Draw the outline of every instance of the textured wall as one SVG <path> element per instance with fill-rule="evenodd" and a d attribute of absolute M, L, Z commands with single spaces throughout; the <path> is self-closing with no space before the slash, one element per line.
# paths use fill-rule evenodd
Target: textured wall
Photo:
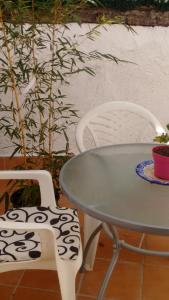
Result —
<path fill-rule="evenodd" d="M 124 26 L 118 25 L 112 25 L 101 29 L 101 34 L 94 43 L 88 40 L 83 40 L 82 49 L 88 49 L 88 51 L 96 49 L 105 53 L 111 53 L 119 58 L 131 61 L 132 63 L 121 63 L 117 65 L 106 61 L 100 61 L 93 63 L 96 73 L 96 77 L 91 77 L 85 74 L 80 74 L 72 78 L 71 86 L 67 86 L 65 90 L 68 97 L 68 101 L 72 102 L 79 111 L 79 116 L 82 116 L 93 107 L 105 102 L 118 100 L 125 101 L 130 101 L 144 106 L 154 113 L 164 125 L 169 121 L 169 27 L 133 27 L 135 33 L 127 30 Z M 72 32 L 75 33 L 79 32 L 82 33 L 88 29 L 89 24 L 84 24 L 80 27 L 74 23 L 72 26 Z M 69 131 L 70 137 L 71 151 L 77 153 L 74 136 L 75 127 Z M 0 154 L 3 155 L 10 153 L 10 149 L 0 150 Z M 1 138 L 1 149 L 3 145 Z M 56 144 L 58 146 L 58 139 Z"/>
<path fill-rule="evenodd" d="M 124 26 L 118 25 L 106 26 L 106 30 L 102 28 L 100 37 L 93 43 L 88 41 L 82 46 L 91 49 L 98 49 L 103 52 L 108 52 L 122 59 L 128 60 L 134 63 L 121 63 L 117 65 L 109 62 L 98 62 L 95 66 L 96 76 L 92 78 L 82 74 L 72 80 L 72 85 L 67 89 L 67 93 L 71 101 L 74 102 L 81 116 L 95 106 L 102 103 L 113 100 L 130 101 L 144 106 L 157 116 L 164 126 L 169 120 L 169 27 L 142 27 L 138 26 L 134 27 L 135 33 L 128 31 Z M 71 141 L 72 151 L 76 152 L 73 129 L 71 132 Z M 77 28 L 74 24 L 73 28 Z M 88 25 L 83 25 L 83 28 Z"/>

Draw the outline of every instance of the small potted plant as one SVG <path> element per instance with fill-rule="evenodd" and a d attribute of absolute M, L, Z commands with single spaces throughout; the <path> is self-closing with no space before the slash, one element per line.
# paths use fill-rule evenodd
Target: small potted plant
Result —
<path fill-rule="evenodd" d="M 169 135 L 168 133 L 164 133 L 159 136 L 156 136 L 154 139 L 155 142 L 163 143 L 164 145 L 161 145 L 153 147 L 152 151 L 154 162 L 154 173 L 156 177 L 163 179 L 169 180 L 169 145 L 165 145 L 168 144 L 169 142 Z M 169 130 L 169 124 L 166 125 L 167 129 Z"/>

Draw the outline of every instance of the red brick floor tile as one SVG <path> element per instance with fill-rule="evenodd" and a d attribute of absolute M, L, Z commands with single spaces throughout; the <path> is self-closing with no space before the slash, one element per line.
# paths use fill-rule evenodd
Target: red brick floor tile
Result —
<path fill-rule="evenodd" d="M 58 280 L 57 273 L 56 271 L 44 270 L 26 270 L 24 274 L 20 283 L 20 286 L 35 288 L 58 291 L 59 294 L 59 284 Z"/>
<path fill-rule="evenodd" d="M 136 247 L 139 247 L 140 242 L 142 237 L 142 233 L 137 232 L 119 228 L 118 230 L 119 232 L 120 239 L 125 241 L 127 243 L 132 245 Z M 141 254 L 123 248 L 120 252 L 120 256 L 119 259 L 123 261 L 129 261 L 138 262 L 142 263 L 144 258 L 145 257 Z M 144 239 L 143 241 L 143 246 L 144 244 Z"/>
<path fill-rule="evenodd" d="M 54 291 L 57 293 L 57 294 L 59 298 L 60 292 L 59 282 L 58 280 L 57 271 L 43 270 L 26 270 L 24 274 L 20 283 L 20 287 L 25 287 L 30 288 L 47 290 Z M 77 274 L 76 281 L 76 287 L 78 290 L 78 286 L 81 274 Z"/>
<path fill-rule="evenodd" d="M 109 259 L 112 257 L 113 249 L 113 243 L 111 239 L 102 231 L 100 236 L 96 257 L 101 258 Z M 141 238 L 141 234 L 139 233 L 129 231 L 125 230 L 119 230 L 119 235 L 120 239 L 134 246 L 138 246 Z M 120 252 L 120 256 L 119 259 L 123 261 L 129 261 L 138 262 L 142 262 L 143 260 L 143 255 L 128 250 L 123 248 Z"/>
<path fill-rule="evenodd" d="M 112 257 L 113 249 L 113 243 L 111 239 L 102 231 L 100 235 L 98 246 L 96 254 L 96 257 L 99 258 L 110 259 Z"/>
<path fill-rule="evenodd" d="M 16 285 L 23 275 L 24 271 L 12 271 L 8 272 L 0 273 L 0 285 L 5 285 L 3 284 L 12 285 Z"/>
<path fill-rule="evenodd" d="M 17 288 L 16 292 L 12 299 L 13 300 L 61 300 L 61 299 L 57 294 L 56 292 L 51 292 L 43 290 L 33 289 L 26 288 L 22 287 L 18 287 L 20 288 Z M 4 300 L 8 300 L 10 299 L 6 299 Z"/>
<path fill-rule="evenodd" d="M 146 248 L 150 250 L 167 251 L 169 252 L 169 237 L 167 236 L 166 236 L 147 235 L 146 234 L 145 244 Z M 164 265 L 169 267 L 169 256 L 167 257 L 165 257 L 145 255 L 144 263 L 147 264 Z"/>
<path fill-rule="evenodd" d="M 163 266 L 155 266 L 146 265 L 145 267 L 144 265 L 143 286 L 143 300 L 168 300 L 169 298 L 169 268 L 165 268 L 163 264 Z"/>
<path fill-rule="evenodd" d="M 81 296 L 81 295 L 77 297 L 77 300 L 92 300 L 96 299 L 96 297 L 84 296 L 85 295 Z"/>
<path fill-rule="evenodd" d="M 119 263 L 115 268 L 110 280 L 106 293 L 106 297 L 118 300 L 140 300 L 140 289 L 142 274 L 142 270 L 139 264 L 133 263 Z M 79 294 L 96 297 L 98 293 L 101 284 L 106 270 L 109 263 L 101 260 L 97 260 L 95 266 L 94 270 L 91 272 L 86 272 L 83 279 Z"/>
<path fill-rule="evenodd" d="M 7 300 L 11 299 L 14 287 L 13 289 L 13 287 L 1 286 L 0 287 L 0 299 L 3 300 Z"/>

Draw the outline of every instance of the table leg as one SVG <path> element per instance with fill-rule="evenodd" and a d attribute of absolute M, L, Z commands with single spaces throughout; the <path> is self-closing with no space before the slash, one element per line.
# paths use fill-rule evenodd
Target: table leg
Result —
<path fill-rule="evenodd" d="M 108 235 L 112 240 L 113 238 L 113 255 L 109 265 L 108 269 L 106 273 L 100 289 L 97 298 L 97 300 L 102 300 L 103 298 L 108 284 L 113 271 L 118 260 L 120 249 L 121 248 L 120 246 L 118 233 L 115 227 L 114 226 L 110 226 L 104 223 L 103 226 L 104 229 Z"/>
<path fill-rule="evenodd" d="M 125 248 L 131 251 L 132 251 L 146 255 L 152 255 L 156 256 L 169 257 L 169 252 L 167 251 L 162 251 L 145 249 L 141 248 L 142 244 L 142 240 L 141 243 L 140 242 L 139 247 L 134 246 L 125 242 L 125 241 L 119 239 L 118 232 L 115 226 L 114 226 L 110 224 L 103 223 L 103 228 L 107 234 L 113 241 L 113 246 L 114 250 L 113 251 L 113 255 L 109 265 L 100 289 L 97 298 L 97 300 L 103 300 L 104 295 L 109 282 L 110 278 L 118 259 L 120 250 L 121 248 Z M 142 239 L 144 236 L 143 234 L 143 236 Z"/>

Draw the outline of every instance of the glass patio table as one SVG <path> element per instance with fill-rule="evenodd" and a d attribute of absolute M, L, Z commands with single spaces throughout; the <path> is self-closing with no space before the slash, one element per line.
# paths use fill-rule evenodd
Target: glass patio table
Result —
<path fill-rule="evenodd" d="M 104 229 L 113 240 L 114 249 L 112 258 L 97 298 L 99 300 L 103 299 L 105 291 L 113 269 L 117 261 L 120 249 L 124 247 L 137 252 L 145 254 L 165 256 L 169 256 L 169 252 L 155 251 L 136 247 L 120 240 L 115 225 L 145 233 L 149 233 L 161 235 L 169 235 L 169 185 L 163 185 L 149 182 L 140 177 L 136 172 L 137 165 L 142 162 L 152 160 L 152 156 L 151 152 L 154 144 L 124 144 L 122 145 L 115 145 L 97 148 L 82 153 L 74 157 L 65 164 L 61 171 L 60 178 L 60 184 L 65 194 L 74 205 L 93 217 L 102 221 Z"/>

